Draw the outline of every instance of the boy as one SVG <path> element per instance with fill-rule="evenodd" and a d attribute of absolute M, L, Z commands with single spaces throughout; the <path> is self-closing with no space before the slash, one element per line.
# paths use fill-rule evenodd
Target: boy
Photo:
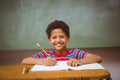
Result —
<path fill-rule="evenodd" d="M 87 52 L 80 49 L 75 48 L 69 49 L 66 48 L 66 45 L 70 38 L 69 26 L 65 23 L 65 22 L 56 20 L 52 22 L 48 25 L 48 26 L 46 30 L 47 36 L 49 41 L 54 48 L 54 50 L 47 50 L 47 53 L 51 55 L 50 57 L 46 57 L 48 56 L 42 51 L 35 54 L 31 57 L 24 58 L 22 62 L 22 64 L 37 64 L 49 66 L 55 65 L 58 62 L 56 61 L 63 60 L 67 60 L 67 64 L 71 66 L 76 66 L 84 64 L 99 62 L 103 61 L 102 60 L 100 56 L 93 54 Z"/>

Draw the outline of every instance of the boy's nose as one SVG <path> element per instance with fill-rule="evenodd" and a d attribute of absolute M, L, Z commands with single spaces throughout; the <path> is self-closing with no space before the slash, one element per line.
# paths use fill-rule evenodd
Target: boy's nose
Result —
<path fill-rule="evenodd" d="M 58 39 L 55 41 L 60 42 L 60 38 L 56 38 Z"/>

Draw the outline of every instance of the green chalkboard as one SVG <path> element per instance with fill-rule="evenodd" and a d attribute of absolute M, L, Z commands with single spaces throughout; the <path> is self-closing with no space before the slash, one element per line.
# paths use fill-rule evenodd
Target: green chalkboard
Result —
<path fill-rule="evenodd" d="M 37 49 L 36 44 L 36 43 L 40 43 L 45 49 L 53 48 L 52 47 L 49 43 L 46 35 L 45 30 L 48 24 L 56 19 L 65 21 L 70 27 L 70 29 L 71 37 L 67 47 L 70 48 L 77 47 L 75 48 L 92 47 L 116 47 L 120 46 L 120 5 L 119 0 L 114 1 L 112 0 L 0 0 L 0 50 L 14 50 L 33 49 Z"/>

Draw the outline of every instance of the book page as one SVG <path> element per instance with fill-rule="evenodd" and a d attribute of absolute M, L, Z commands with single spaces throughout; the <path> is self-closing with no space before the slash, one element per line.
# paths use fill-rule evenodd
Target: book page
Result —
<path fill-rule="evenodd" d="M 70 69 L 77 70 L 82 70 L 95 69 L 105 69 L 101 64 L 97 63 L 93 63 L 89 64 L 85 64 L 80 66 L 75 67 L 69 66 Z"/>
<path fill-rule="evenodd" d="M 48 66 L 40 65 L 34 65 L 32 69 L 30 70 L 33 71 L 49 71 L 62 70 L 67 70 L 68 68 L 68 66 L 66 62 L 68 61 L 58 61 L 56 65 L 52 66 Z"/>
<path fill-rule="evenodd" d="M 90 69 L 104 69 L 104 68 L 101 64 L 97 63 L 88 64 L 82 65 L 75 67 L 74 67 L 67 65 L 67 61 L 58 61 L 56 65 L 52 66 L 36 65 L 35 64 L 31 70 L 32 71 L 51 71 L 62 70 L 66 70 L 70 69 L 75 70 L 84 70 L 87 69 L 85 70 Z"/>

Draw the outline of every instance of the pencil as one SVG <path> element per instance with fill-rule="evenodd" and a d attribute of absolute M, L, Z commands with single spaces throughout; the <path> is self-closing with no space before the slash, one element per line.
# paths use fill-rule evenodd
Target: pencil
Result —
<path fill-rule="evenodd" d="M 36 45 L 41 49 L 41 50 L 45 52 L 46 55 L 50 57 L 50 53 L 49 55 L 44 48 L 39 44 Z"/>
<path fill-rule="evenodd" d="M 24 67 L 22 71 L 22 74 L 25 74 L 26 72 L 26 67 Z"/>

